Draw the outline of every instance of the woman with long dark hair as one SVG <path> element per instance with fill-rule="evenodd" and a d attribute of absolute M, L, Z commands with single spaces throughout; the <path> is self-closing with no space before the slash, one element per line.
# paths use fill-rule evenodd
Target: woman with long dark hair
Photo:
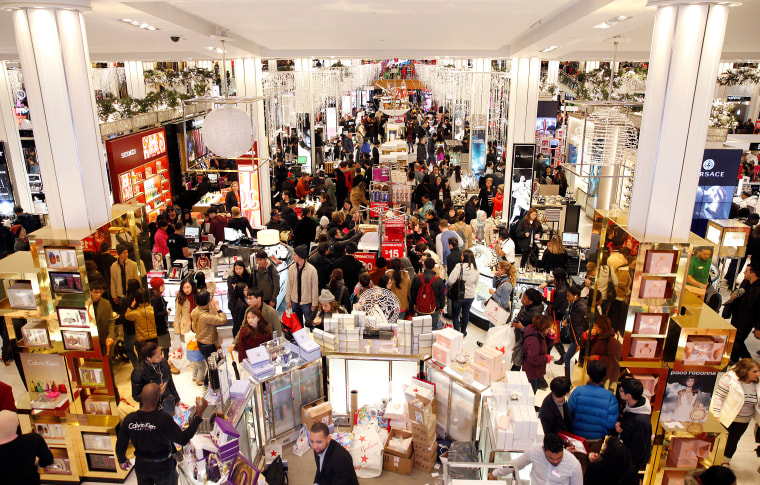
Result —
<path fill-rule="evenodd" d="M 408 272 L 403 270 L 401 259 L 397 258 L 392 258 L 389 264 L 391 269 L 386 273 L 392 278 L 391 290 L 398 299 L 400 307 L 399 318 L 401 320 L 405 319 L 409 306 L 410 300 L 411 280 Z"/>
<path fill-rule="evenodd" d="M 349 308 L 350 304 L 350 290 L 345 286 L 343 270 L 339 268 L 336 268 L 331 271 L 330 280 L 328 284 L 328 288 L 335 297 L 339 304 L 345 308 Z"/>
<path fill-rule="evenodd" d="M 263 315 L 260 309 L 250 307 L 245 310 L 244 317 L 245 325 L 241 326 L 239 338 L 237 342 L 238 358 L 241 363 L 245 359 L 247 350 L 255 348 L 272 339 L 273 335 L 272 328 Z"/>
<path fill-rule="evenodd" d="M 335 207 L 341 207 L 345 199 L 348 192 L 347 184 L 346 179 L 343 172 L 339 168 L 335 168 L 333 172 L 336 188 L 336 193 Z"/>
<path fill-rule="evenodd" d="M 465 290 L 463 299 L 458 301 L 452 298 L 452 320 L 454 329 L 461 332 L 466 336 L 466 329 L 469 322 L 470 311 L 475 295 L 480 276 L 475 260 L 474 254 L 471 250 L 467 249 L 462 252 L 462 262 L 456 264 L 449 277 L 449 287 L 451 287 L 460 279 L 464 282 Z"/>
<path fill-rule="evenodd" d="M 477 212 L 479 209 L 479 201 L 478 196 L 472 196 L 466 203 L 464 208 L 465 216 L 465 222 L 469 225 L 474 218 L 475 220 L 477 216 Z"/>
<path fill-rule="evenodd" d="M 461 173 L 461 166 L 456 166 L 452 168 L 452 172 L 448 179 L 450 188 L 452 193 L 457 193 L 461 191 L 461 184 L 462 180 Z"/>
<path fill-rule="evenodd" d="M 493 178 L 490 176 L 486 177 L 484 185 L 481 189 L 479 194 L 480 204 L 480 209 L 484 211 L 489 215 L 493 213 L 493 206 L 494 204 L 493 199 L 496 195 L 497 191 L 493 184 Z"/>
<path fill-rule="evenodd" d="M 520 267 L 524 268 L 527 264 L 535 244 L 535 239 L 543 233 L 543 229 L 538 219 L 538 211 L 534 208 L 530 208 L 523 219 L 519 222 L 516 228 L 516 241 L 521 250 L 521 260 Z"/>

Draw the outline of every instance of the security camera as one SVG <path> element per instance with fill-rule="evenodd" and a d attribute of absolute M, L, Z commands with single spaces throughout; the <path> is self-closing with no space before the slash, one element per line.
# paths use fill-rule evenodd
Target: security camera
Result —
<path fill-rule="evenodd" d="M 179 36 L 170 36 L 171 41 L 175 43 L 179 42 L 181 39 L 181 37 Z"/>

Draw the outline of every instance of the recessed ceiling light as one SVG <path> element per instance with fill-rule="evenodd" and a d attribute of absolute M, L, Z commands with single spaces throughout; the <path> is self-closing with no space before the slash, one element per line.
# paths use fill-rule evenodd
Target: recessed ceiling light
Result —
<path fill-rule="evenodd" d="M 153 31 L 157 30 L 157 28 L 153 26 L 149 26 L 145 29 Z"/>
<path fill-rule="evenodd" d="M 545 53 L 553 51 L 559 48 L 559 46 L 557 45 L 553 45 L 542 50 L 539 52 Z"/>
<path fill-rule="evenodd" d="M 126 19 L 121 19 L 121 21 L 127 23 L 131 23 L 132 21 L 132 19 L 128 19 L 124 18 Z"/>
<path fill-rule="evenodd" d="M 139 25 L 140 28 L 145 29 L 150 25 L 146 23 L 143 23 Z"/>
<path fill-rule="evenodd" d="M 623 15 L 621 16 L 614 17 L 604 22 L 594 26 L 594 28 L 601 29 L 606 29 L 612 27 L 617 24 L 626 20 L 630 19 L 632 17 Z"/>

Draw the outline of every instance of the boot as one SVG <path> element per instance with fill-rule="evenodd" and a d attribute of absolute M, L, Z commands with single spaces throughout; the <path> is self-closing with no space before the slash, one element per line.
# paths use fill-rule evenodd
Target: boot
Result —
<path fill-rule="evenodd" d="M 180 370 L 174 366 L 172 362 L 170 361 L 169 360 L 169 365 L 171 373 L 177 375 L 175 374 L 180 374 Z"/>

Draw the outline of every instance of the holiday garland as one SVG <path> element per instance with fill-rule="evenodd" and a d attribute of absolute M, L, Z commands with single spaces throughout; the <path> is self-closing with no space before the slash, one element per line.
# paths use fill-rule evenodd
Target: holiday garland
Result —
<path fill-rule="evenodd" d="M 760 69 L 747 67 L 743 67 L 738 69 L 727 71 L 720 75 L 717 80 L 718 84 L 722 86 L 729 86 L 752 85 L 760 84 Z"/>

